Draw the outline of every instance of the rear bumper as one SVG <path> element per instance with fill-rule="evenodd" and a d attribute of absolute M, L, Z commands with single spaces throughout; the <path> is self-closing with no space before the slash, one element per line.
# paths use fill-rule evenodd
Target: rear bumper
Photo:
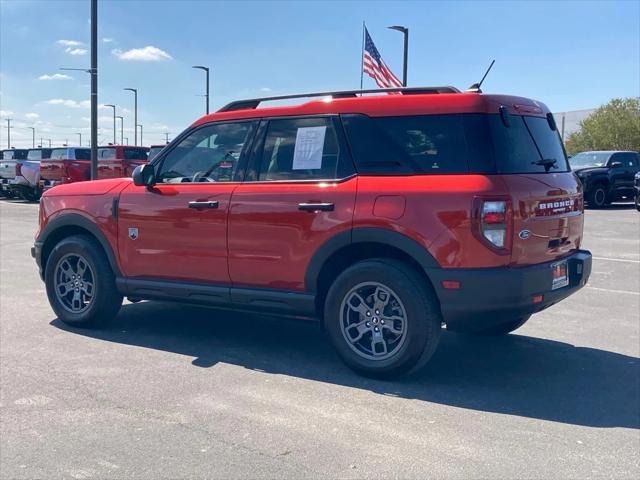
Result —
<path fill-rule="evenodd" d="M 591 252 L 584 250 L 577 250 L 574 254 L 551 262 L 523 267 L 479 269 L 434 269 L 428 271 L 439 299 L 444 320 L 450 330 L 478 331 L 520 317 L 526 316 L 544 310 L 579 290 L 586 284 L 591 273 L 592 259 Z M 555 290 L 551 290 L 552 278 L 551 266 L 559 260 L 568 260 L 569 285 Z M 456 281 L 460 283 L 460 289 L 444 289 L 442 281 Z"/>

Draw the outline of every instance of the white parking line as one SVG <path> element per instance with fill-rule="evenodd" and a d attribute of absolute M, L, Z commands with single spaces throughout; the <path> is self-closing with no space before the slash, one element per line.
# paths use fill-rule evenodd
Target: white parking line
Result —
<path fill-rule="evenodd" d="M 618 262 L 629 263 L 640 263 L 640 260 L 625 259 L 606 257 L 594 257 L 596 256 L 592 257 L 594 260 L 601 260 Z"/>
<path fill-rule="evenodd" d="M 586 288 L 599 291 L 603 291 L 607 292 L 616 293 L 630 294 L 633 295 L 640 296 L 640 292 L 638 292 L 622 290 L 609 289 L 596 287 L 587 286 Z"/>

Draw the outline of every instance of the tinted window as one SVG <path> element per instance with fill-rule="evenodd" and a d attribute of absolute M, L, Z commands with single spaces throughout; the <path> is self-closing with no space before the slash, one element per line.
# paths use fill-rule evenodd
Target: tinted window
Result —
<path fill-rule="evenodd" d="M 621 152 L 613 155 L 611 161 L 621 162 L 624 167 L 634 167 L 638 165 L 637 154 L 632 152 Z"/>
<path fill-rule="evenodd" d="M 62 149 L 52 149 L 50 158 L 56 160 L 65 159 L 69 158 L 68 157 L 67 153 L 68 151 L 66 148 Z"/>
<path fill-rule="evenodd" d="M 493 139 L 497 173 L 531 173 L 546 172 L 544 166 L 534 164 L 542 158 L 526 125 L 522 116 L 513 115 L 509 117 L 509 127 L 505 126 L 500 117 L 492 115 L 489 121 Z"/>
<path fill-rule="evenodd" d="M 561 140 L 557 131 L 551 127 L 547 118 L 525 116 L 523 118 L 528 129 L 536 144 L 542 159 L 556 159 L 556 164 L 551 169 L 551 171 L 568 171 L 568 165 L 565 152 L 563 148 Z"/>
<path fill-rule="evenodd" d="M 20 150 L 14 149 L 16 150 L 5 150 L 3 153 L 3 158 L 6 159 L 10 159 L 23 160 L 27 158 L 28 150 Z"/>
<path fill-rule="evenodd" d="M 128 160 L 147 160 L 147 151 L 143 149 L 128 148 L 124 148 L 124 158 Z"/>
<path fill-rule="evenodd" d="M 98 149 L 98 161 L 116 159 L 116 149 L 114 148 L 102 148 Z"/>
<path fill-rule="evenodd" d="M 167 183 L 198 182 L 210 182 L 233 181 L 241 154 L 254 125 L 251 121 L 241 123 L 216 124 L 197 129 L 185 138 L 162 159 L 158 172 L 158 182 Z"/>
<path fill-rule="evenodd" d="M 42 158 L 42 151 L 40 150 L 29 150 L 27 157 L 28 160 L 41 160 Z"/>
<path fill-rule="evenodd" d="M 90 160 L 91 158 L 91 153 L 90 149 L 75 149 L 75 159 L 80 160 Z"/>
<path fill-rule="evenodd" d="M 258 177 L 258 181 L 333 179 L 340 178 L 344 176 L 339 170 L 340 163 L 346 163 L 341 158 L 341 149 L 331 118 L 301 118 L 285 120 L 273 120 L 269 122 L 262 152 Z"/>
<path fill-rule="evenodd" d="M 466 141 L 464 119 L 462 115 L 435 115 L 433 116 L 419 116 L 378 118 L 374 120 L 392 143 L 396 150 L 403 153 L 410 164 L 414 164 L 421 171 L 427 173 L 452 173 L 469 172 L 469 167 L 467 161 L 469 154 Z"/>

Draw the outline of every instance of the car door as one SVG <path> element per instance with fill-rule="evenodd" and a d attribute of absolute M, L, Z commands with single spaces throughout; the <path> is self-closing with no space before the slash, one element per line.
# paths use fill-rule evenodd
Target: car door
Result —
<path fill-rule="evenodd" d="M 227 260 L 227 216 L 232 193 L 238 184 L 236 176 L 239 163 L 244 158 L 244 149 L 254 130 L 254 122 L 211 123 L 192 130 L 156 158 L 153 164 L 157 183 L 149 188 L 130 184 L 120 195 L 118 221 L 118 246 L 121 264 L 127 277 L 144 278 L 223 284 L 229 284 Z"/>
<path fill-rule="evenodd" d="M 634 152 L 620 152 L 615 155 L 615 161 L 619 161 L 623 165 L 619 167 L 620 173 L 620 189 L 624 191 L 625 194 L 631 194 L 633 187 L 635 173 L 638 171 L 638 155 Z"/>
<path fill-rule="evenodd" d="M 229 273 L 234 286 L 304 291 L 304 277 L 311 258 L 321 245 L 335 235 L 351 230 L 357 182 L 352 161 L 346 146 L 339 119 L 334 116 L 274 119 L 261 124 L 245 180 L 233 193 L 229 215 Z M 234 303 L 242 303 L 231 290 Z"/>

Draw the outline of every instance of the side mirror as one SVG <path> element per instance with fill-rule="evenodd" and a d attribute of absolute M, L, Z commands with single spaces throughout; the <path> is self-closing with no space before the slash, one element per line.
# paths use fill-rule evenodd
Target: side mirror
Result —
<path fill-rule="evenodd" d="M 613 161 L 610 165 L 611 168 L 619 168 L 623 166 L 623 163 L 619 161 Z"/>
<path fill-rule="evenodd" d="M 138 186 L 152 187 L 155 183 L 155 172 L 153 166 L 149 164 L 144 164 L 136 167 L 133 172 L 132 176 L 134 184 Z"/>

